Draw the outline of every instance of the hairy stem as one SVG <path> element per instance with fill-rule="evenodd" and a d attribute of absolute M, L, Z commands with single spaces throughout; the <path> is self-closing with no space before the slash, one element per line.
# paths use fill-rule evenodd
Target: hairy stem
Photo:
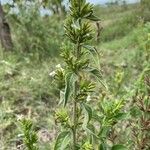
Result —
<path fill-rule="evenodd" d="M 77 124 L 76 126 L 77 122 L 77 103 L 74 99 L 73 106 L 73 150 L 77 149 L 76 148 L 76 141 L 77 143 L 76 139 L 77 133 L 76 134 L 77 129 L 76 131 Z"/>
<path fill-rule="evenodd" d="M 77 113 L 77 103 L 76 99 L 74 99 L 73 104 L 73 150 L 77 149 L 76 148 L 77 140 L 77 126 L 78 122 Z M 76 49 L 77 51 L 76 56 L 77 60 L 80 58 L 81 48 L 80 44 L 78 41 Z M 76 83 L 75 87 L 76 87 L 74 95 L 76 96 L 73 98 L 76 98 L 77 92 L 77 88 L 78 84 L 76 81 L 75 85 Z M 78 82 L 80 82 L 80 77 L 79 80 Z M 77 72 L 78 76 L 81 76 L 78 74 Z"/>

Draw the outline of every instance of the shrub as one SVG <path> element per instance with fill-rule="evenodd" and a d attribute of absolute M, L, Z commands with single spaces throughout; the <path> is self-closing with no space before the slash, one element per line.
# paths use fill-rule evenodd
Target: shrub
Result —
<path fill-rule="evenodd" d="M 14 13 L 9 12 L 7 16 L 11 24 L 12 29 L 13 41 L 15 45 L 15 49 L 20 52 L 28 53 L 32 53 L 37 54 L 39 58 L 49 56 L 56 56 L 58 55 L 59 43 L 61 41 L 63 32 L 60 27 L 61 23 L 61 19 L 57 16 L 51 15 L 44 16 L 43 13 L 44 10 L 41 11 L 41 7 L 38 2 L 29 5 L 23 2 L 16 3 L 16 5 L 18 13 L 12 12 Z"/>
<path fill-rule="evenodd" d="M 119 38 L 123 37 L 133 30 L 134 26 L 135 28 L 138 22 L 137 18 L 134 12 L 131 13 L 133 14 L 130 14 L 120 19 L 113 21 L 112 22 L 111 24 L 105 27 L 104 28 L 101 35 L 102 37 L 101 36 L 102 41 L 107 42 L 105 41 L 110 41 L 115 39 L 119 39 Z"/>

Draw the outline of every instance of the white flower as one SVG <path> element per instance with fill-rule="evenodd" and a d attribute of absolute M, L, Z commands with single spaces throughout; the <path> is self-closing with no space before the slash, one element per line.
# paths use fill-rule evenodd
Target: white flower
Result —
<path fill-rule="evenodd" d="M 55 70 L 54 72 L 53 70 L 50 74 L 49 72 L 49 76 L 54 77 L 56 74 Z"/>
<path fill-rule="evenodd" d="M 19 121 L 23 119 L 24 117 L 22 114 L 21 115 L 17 115 L 17 121 Z"/>
<path fill-rule="evenodd" d="M 86 99 L 87 102 L 91 101 L 91 96 L 89 94 Z"/>
<path fill-rule="evenodd" d="M 58 69 L 62 68 L 60 64 L 59 64 L 57 65 L 56 66 L 57 70 Z"/>
<path fill-rule="evenodd" d="M 64 70 L 61 66 L 61 64 L 60 64 L 56 65 L 56 67 L 57 69 L 62 71 L 63 73 Z"/>

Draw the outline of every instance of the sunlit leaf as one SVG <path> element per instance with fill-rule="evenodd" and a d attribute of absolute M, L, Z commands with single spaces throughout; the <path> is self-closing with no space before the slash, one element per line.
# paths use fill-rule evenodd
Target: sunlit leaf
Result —
<path fill-rule="evenodd" d="M 77 77 L 74 73 L 70 72 L 66 74 L 65 81 L 65 85 L 67 86 L 65 86 L 64 101 L 64 105 L 65 107 L 71 94 L 72 93 L 74 92 L 75 87 L 75 83 L 77 79 Z"/>
<path fill-rule="evenodd" d="M 85 103 L 83 103 L 84 111 L 85 112 L 84 115 L 85 113 L 84 118 L 83 127 L 86 127 L 90 120 L 91 120 L 92 116 L 92 108 L 88 105 Z"/>
<path fill-rule="evenodd" d="M 54 150 L 65 150 L 66 146 L 67 147 L 70 142 L 70 132 L 68 131 L 63 131 L 65 132 L 61 132 L 58 136 L 54 147 Z"/>
<path fill-rule="evenodd" d="M 92 46 L 88 45 L 83 45 L 83 47 L 90 51 L 93 55 L 94 54 L 98 55 L 98 52 L 96 48 Z"/>
<path fill-rule="evenodd" d="M 64 101 L 64 92 L 62 91 L 60 91 L 60 98 L 59 105 L 63 103 Z"/>

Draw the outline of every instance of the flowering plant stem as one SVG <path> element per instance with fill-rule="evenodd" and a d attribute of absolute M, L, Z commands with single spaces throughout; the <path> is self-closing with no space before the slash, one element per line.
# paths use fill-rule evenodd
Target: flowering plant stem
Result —
<path fill-rule="evenodd" d="M 93 15 L 93 6 L 85 0 L 70 0 L 70 12 L 67 18 L 64 26 L 65 28 L 65 35 L 69 38 L 70 42 L 68 46 L 66 43 L 64 48 L 62 48 L 63 51 L 61 55 L 63 58 L 66 64 L 63 71 L 59 70 L 58 69 L 55 78 L 58 82 L 58 83 L 62 82 L 62 76 L 64 79 L 64 84 L 60 89 L 61 93 L 64 93 L 64 97 L 61 101 L 64 105 L 65 109 L 56 111 L 56 118 L 57 122 L 61 123 L 61 125 L 65 131 L 61 132 L 58 136 L 54 149 L 56 150 L 63 147 L 64 149 L 71 148 L 72 150 L 76 150 L 80 148 L 87 149 L 88 146 L 88 150 L 93 150 L 92 146 L 92 142 L 88 142 L 91 140 L 87 135 L 89 134 L 85 130 L 92 117 L 92 111 L 91 107 L 87 103 L 87 98 L 92 91 L 95 87 L 94 83 L 92 83 L 87 77 L 87 79 L 83 77 L 84 71 L 89 72 L 88 69 L 91 69 L 89 65 L 90 63 L 89 54 L 90 56 L 91 51 L 95 52 L 95 49 L 91 46 L 87 45 L 89 40 L 93 39 L 92 35 L 91 24 L 86 20 L 97 21 L 100 19 Z M 63 146 L 62 135 L 64 139 L 69 137 L 68 143 L 66 143 L 66 147 Z M 66 112 L 68 104 L 73 110 Z M 81 130 L 84 133 L 80 133 Z M 95 72 L 98 74 L 98 71 Z M 60 143 L 61 140 L 62 146 Z M 72 139 L 72 141 L 69 140 Z"/>

